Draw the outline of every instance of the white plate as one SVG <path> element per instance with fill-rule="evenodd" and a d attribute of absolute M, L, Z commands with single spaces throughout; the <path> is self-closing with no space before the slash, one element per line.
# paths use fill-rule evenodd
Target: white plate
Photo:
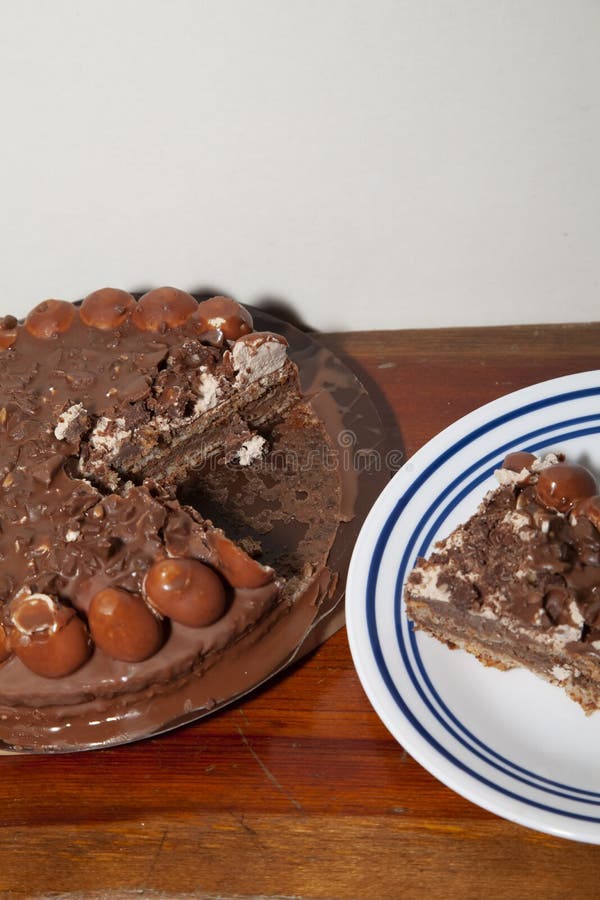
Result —
<path fill-rule="evenodd" d="M 545 833 L 600 844 L 600 712 L 587 716 L 562 690 L 523 670 L 501 671 L 485 667 L 464 651 L 451 650 L 424 634 L 412 632 L 402 600 L 403 584 L 418 555 L 426 555 L 434 544 L 474 511 L 487 490 L 496 486 L 493 474 L 509 451 L 564 452 L 570 460 L 584 463 L 600 476 L 600 370 L 545 382 L 508 395 L 473 412 L 443 431 L 412 457 L 383 491 L 363 526 L 353 554 L 348 578 L 346 607 L 349 641 L 356 669 L 372 705 L 391 733 L 419 763 L 456 792 L 494 813 Z"/>

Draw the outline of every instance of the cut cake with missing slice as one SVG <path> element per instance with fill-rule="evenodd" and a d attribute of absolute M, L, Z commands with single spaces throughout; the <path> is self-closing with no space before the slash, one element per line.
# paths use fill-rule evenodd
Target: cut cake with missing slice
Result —
<path fill-rule="evenodd" d="M 600 707 L 600 498 L 594 476 L 584 467 L 552 454 L 542 459 L 526 452 L 510 453 L 496 475 L 500 485 L 486 496 L 475 514 L 436 545 L 429 559 L 420 558 L 407 580 L 404 595 L 408 618 L 419 628 L 452 648 L 463 648 L 485 664 L 502 669 L 522 667 L 563 688 L 589 714 Z"/>
<path fill-rule="evenodd" d="M 335 592 L 339 571 L 328 564 L 341 519 L 342 486 L 332 436 L 338 421 L 326 422 L 302 393 L 298 368 L 282 335 L 256 330 L 250 312 L 231 298 L 215 297 L 200 301 L 178 288 L 154 288 L 138 299 L 119 289 L 105 288 L 88 295 L 80 305 L 54 299 L 41 302 L 20 324 L 12 315 L 0 319 L 0 741 L 12 748 L 51 751 L 123 743 L 224 703 L 255 685 L 282 665 Z"/>

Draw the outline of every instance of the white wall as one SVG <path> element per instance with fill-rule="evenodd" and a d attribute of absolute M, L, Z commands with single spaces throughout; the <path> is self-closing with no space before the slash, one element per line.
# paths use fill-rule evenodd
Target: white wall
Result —
<path fill-rule="evenodd" d="M 253 303 L 270 296 L 288 304 L 308 323 L 323 330 L 596 319 L 600 269 L 600 2 L 589 0 L 213 0 L 0 0 L 0 279 L 1 311 L 22 313 L 45 296 L 75 299 L 106 283 L 134 290 L 169 282 L 188 289 L 214 289 Z"/>

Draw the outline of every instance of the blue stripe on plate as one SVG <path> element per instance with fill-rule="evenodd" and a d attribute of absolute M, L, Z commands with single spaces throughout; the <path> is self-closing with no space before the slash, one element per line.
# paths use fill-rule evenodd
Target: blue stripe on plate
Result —
<path fill-rule="evenodd" d="M 399 517 L 410 501 L 431 475 L 461 450 L 482 436 L 502 425 L 535 411 L 578 399 L 600 395 L 600 386 L 567 392 L 530 403 L 496 417 L 465 435 L 449 447 L 434 460 L 416 477 L 396 504 L 381 529 L 375 545 L 367 576 L 366 593 L 366 621 L 373 656 L 388 691 L 403 714 L 419 734 L 441 755 L 459 769 L 496 791 L 539 809 L 589 822 L 600 822 L 599 817 L 575 813 L 536 801 L 501 786 L 480 774 L 452 754 L 424 728 L 408 707 L 399 692 L 386 666 L 378 637 L 375 618 L 375 590 L 380 564 L 390 535 Z M 423 693 L 411 667 L 403 643 L 400 617 L 400 603 L 396 603 L 396 614 L 401 653 L 410 676 L 422 698 L 446 730 L 473 753 L 505 774 L 534 788 L 565 799 L 596 805 L 592 798 L 600 795 L 563 785 L 541 777 L 509 761 L 473 736 L 444 705 L 432 685 L 418 652 L 416 656 L 420 671 L 425 675 L 431 690 L 440 706 L 469 739 L 475 742 L 491 756 L 501 761 L 502 766 L 487 758 L 446 723 Z M 497 462 L 503 453 L 527 440 L 532 449 L 538 449 L 544 445 L 540 440 L 531 443 L 532 438 L 553 432 L 557 429 L 598 420 L 598 415 L 588 415 L 567 420 L 538 429 L 495 450 L 464 471 L 438 498 L 434 507 L 439 507 L 465 478 L 470 478 L 481 466 L 493 459 Z M 470 488 L 464 488 L 439 518 L 443 519 L 453 507 L 475 485 L 488 477 L 495 466 L 489 466 L 471 482 Z M 402 571 L 406 573 L 407 563 L 417 541 L 417 533 L 429 516 L 425 515 L 413 533 L 403 558 Z M 600 428 L 592 426 L 569 432 L 569 436 L 597 433 Z M 575 797 L 547 788 L 546 784 L 575 793 Z M 562 436 L 553 434 L 554 442 L 565 440 L 566 432 Z M 431 526 L 428 536 L 434 533 L 437 526 Z M 524 776 L 538 780 L 542 784 L 529 781 Z M 411 646 L 416 650 L 416 644 L 413 638 Z M 507 770 L 506 766 L 513 767 L 514 772 Z M 398 580 L 400 590 L 403 578 Z"/>

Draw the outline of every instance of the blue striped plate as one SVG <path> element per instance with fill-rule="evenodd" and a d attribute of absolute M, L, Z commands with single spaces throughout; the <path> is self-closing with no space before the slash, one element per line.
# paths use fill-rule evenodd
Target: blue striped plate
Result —
<path fill-rule="evenodd" d="M 347 628 L 354 664 L 371 704 L 391 733 L 419 763 L 446 785 L 473 802 L 501 816 L 537 830 L 580 841 L 600 844 L 600 712 L 587 716 L 562 690 L 523 670 L 502 671 L 486 668 L 464 651 L 452 651 L 426 635 L 413 632 L 402 601 L 403 584 L 418 555 L 427 555 L 433 545 L 473 512 L 488 489 L 497 486 L 493 474 L 509 451 L 564 452 L 570 460 L 581 462 L 600 475 L 600 370 L 547 381 L 511 394 L 478 409 L 440 433 L 409 460 L 381 494 L 361 530 L 351 562 L 346 593 Z"/>

